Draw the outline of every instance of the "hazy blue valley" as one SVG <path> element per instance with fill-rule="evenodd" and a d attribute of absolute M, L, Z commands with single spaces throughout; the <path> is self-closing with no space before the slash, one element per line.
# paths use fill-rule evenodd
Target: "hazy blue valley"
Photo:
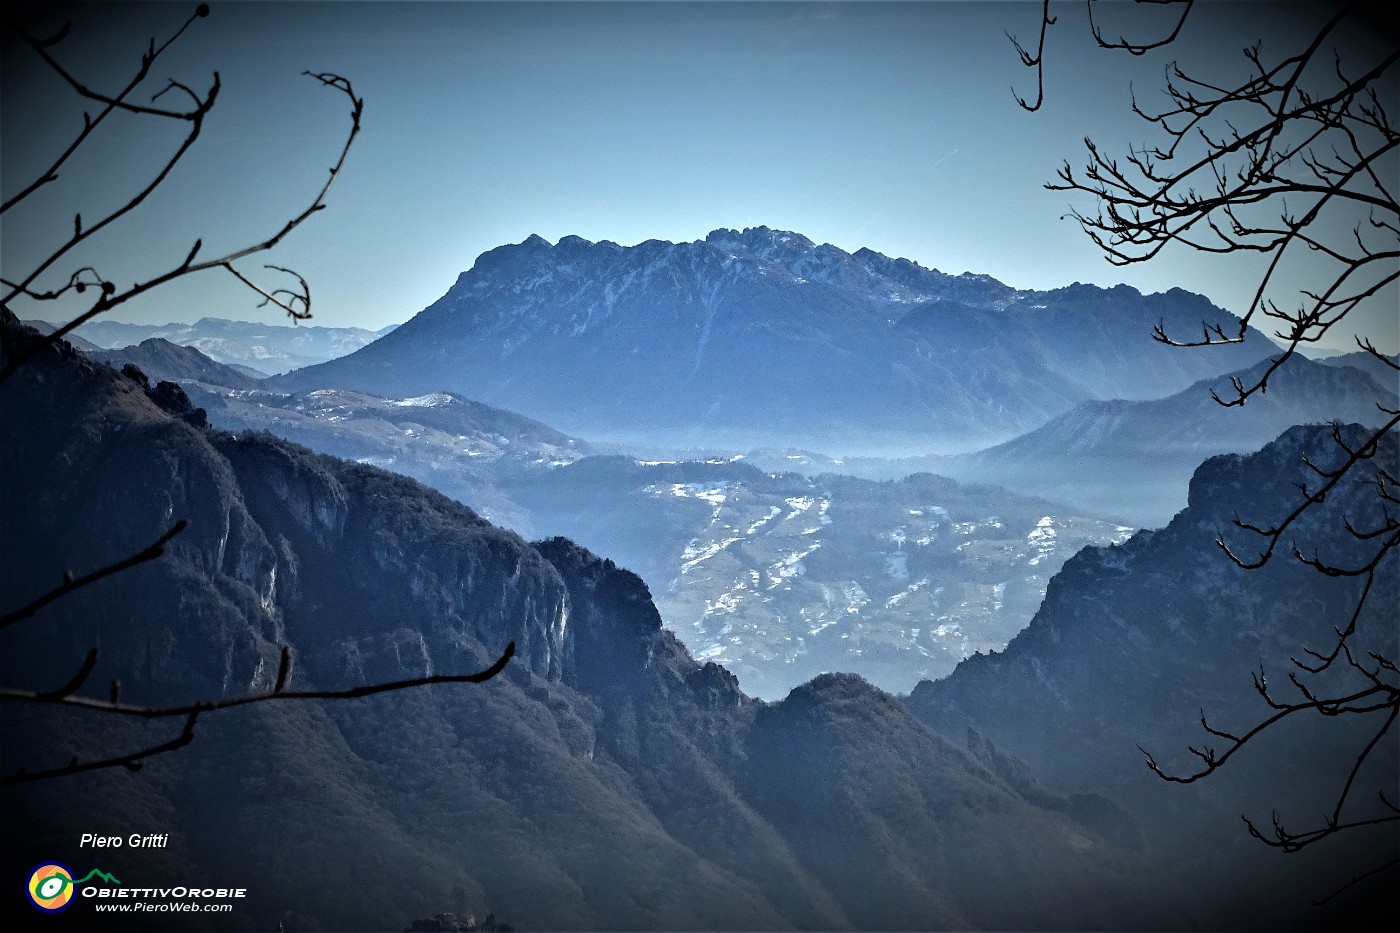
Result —
<path fill-rule="evenodd" d="M 1145 337 L 1154 323 L 1228 319 L 1197 294 L 1085 286 L 1021 293 L 983 275 L 950 276 L 864 249 L 853 254 L 762 226 L 682 244 L 528 240 L 487 252 L 430 308 L 348 353 L 358 333 L 306 333 L 339 356 L 271 377 L 246 362 L 312 348 L 271 326 L 233 348 L 228 326 L 208 320 L 171 335 L 89 327 L 34 357 L 5 387 L 3 489 L 7 520 L 33 533 L 4 539 L 4 590 L 21 601 L 44 591 L 56 565 L 88 567 L 146 544 L 176 516 L 190 523 L 162 557 L 53 604 L 54 625 L 16 627 L 0 660 L 5 679 L 61 685 L 93 644 L 102 646 L 94 684 L 120 680 L 123 698 L 155 704 L 273 689 L 283 644 L 294 651 L 293 687 L 328 689 L 484 668 L 512 641 L 517 653 L 501 675 L 481 685 L 440 685 L 354 701 L 253 706 L 201 722 L 197 741 L 130 774 L 102 771 L 18 786 L 3 797 L 7 826 L 80 863 L 71 843 L 85 826 L 155 819 L 171 830 L 170 849 L 112 851 L 102 864 L 117 873 L 235 877 L 255 893 L 225 928 L 395 929 L 444 911 L 492 913 L 519 929 L 966 929 L 1269 927 L 1298 925 L 1299 898 L 1343 883 L 1394 852 L 1393 833 L 1337 857 L 1310 851 L 1281 861 L 1238 829 L 1239 815 L 1326 801 L 1353 731 L 1304 730 L 1201 785 L 1169 785 L 1144 768 L 1141 745 L 1175 768 L 1200 737 L 1200 709 L 1238 728 L 1261 712 L 1248 677 L 1324 640 L 1362 581 L 1324 578 L 1296 562 L 1248 572 L 1228 562 L 1214 542 L 1237 515 L 1264 524 L 1289 511 L 1310 468 L 1338 458 L 1330 421 L 1352 438 L 1396 404 L 1396 379 L 1363 359 L 1297 360 L 1259 404 L 1219 409 L 1209 392 L 1278 352 L 1262 334 L 1219 352 L 1166 348 Z M 44 708 L 2 721 L 6 763 L 35 769 L 165 739 L 171 727 Z M 1371 578 L 1366 650 L 1395 656 L 1395 561 Z M 1333 493 L 1325 507 L 1358 528 L 1383 519 L 1358 482 Z M 1356 544 L 1313 515 L 1298 539 L 1338 561 Z M 17 355 L 40 338 L 5 312 L 3 352 Z M 1395 745 L 1367 761 L 1367 782 L 1395 785 Z M 1400 452 L 1390 436 L 1363 469 L 1395 473 Z"/>

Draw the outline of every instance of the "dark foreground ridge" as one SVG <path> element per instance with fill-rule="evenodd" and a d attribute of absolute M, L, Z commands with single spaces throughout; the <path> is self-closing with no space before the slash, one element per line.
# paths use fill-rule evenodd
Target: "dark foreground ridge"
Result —
<path fill-rule="evenodd" d="M 1377 825 L 1285 857 L 1248 836 L 1240 816 L 1267 828 L 1274 809 L 1286 826 L 1302 829 L 1331 811 L 1360 749 L 1376 731 L 1376 720 L 1363 715 L 1296 718 L 1251 745 L 1219 773 L 1190 786 L 1162 782 L 1145 767 L 1145 748 L 1171 773 L 1189 773 L 1199 764 L 1187 747 L 1225 749 L 1227 741 L 1200 728 L 1203 711 L 1215 727 L 1239 736 L 1272 713 L 1250 682 L 1261 671 L 1280 702 L 1298 702 L 1302 695 L 1290 685 L 1291 659 L 1336 643 L 1335 625 L 1349 618 L 1365 581 L 1354 577 L 1327 578 L 1284 552 L 1262 569 L 1247 572 L 1231 563 L 1215 543 L 1218 534 L 1247 559 L 1254 559 L 1259 540 L 1231 525 L 1234 518 L 1268 528 L 1297 507 L 1300 485 L 1317 479 L 1305 460 L 1329 470 L 1342 458 L 1328 425 L 1292 427 L 1255 454 L 1217 456 L 1200 465 L 1191 481 L 1189 506 L 1161 530 L 1141 532 L 1118 547 L 1087 547 L 1062 567 L 1032 623 L 1001 652 L 971 657 L 946 679 L 919 684 L 906 703 L 930 728 L 952 736 L 975 730 L 1025 762 L 1049 787 L 1062 795 L 1091 790 L 1111 794 L 1137 817 L 1158 857 L 1185 878 L 1194 903 L 1222 905 L 1225 928 L 1285 928 L 1328 926 L 1378 900 L 1394 909 L 1394 869 L 1319 909 L 1311 905 L 1400 855 L 1394 823 Z M 1362 530 L 1383 525 L 1375 481 L 1378 468 L 1397 476 L 1400 442 L 1392 434 L 1377 454 L 1288 532 L 1301 553 L 1345 566 L 1366 564 L 1368 546 L 1344 531 L 1343 519 Z M 1357 657 L 1396 657 L 1400 576 L 1393 553 L 1381 564 L 1351 647 Z M 1344 821 L 1387 815 L 1375 789 L 1393 794 L 1400 776 L 1396 745 L 1391 734 L 1359 775 Z M 1370 686 L 1353 670 L 1332 678 L 1305 679 L 1321 697 Z M 1341 434 L 1354 447 L 1373 432 L 1351 424 Z"/>

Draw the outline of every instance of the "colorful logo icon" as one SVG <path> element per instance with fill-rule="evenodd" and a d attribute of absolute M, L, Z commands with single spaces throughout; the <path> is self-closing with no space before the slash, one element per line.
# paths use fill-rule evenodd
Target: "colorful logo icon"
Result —
<path fill-rule="evenodd" d="M 47 862 L 35 868 L 30 874 L 27 885 L 27 892 L 30 900 L 36 908 L 47 913 L 55 913 L 63 910 L 70 906 L 75 894 L 75 886 L 73 880 L 73 872 L 65 865 L 55 862 Z"/>
<path fill-rule="evenodd" d="M 109 884 L 120 885 L 120 880 L 99 869 L 94 869 L 81 879 L 74 880 L 72 870 L 60 862 L 46 862 L 35 868 L 29 876 L 26 889 L 30 901 L 38 909 L 47 913 L 56 913 L 70 906 L 78 887 L 96 877 Z"/>

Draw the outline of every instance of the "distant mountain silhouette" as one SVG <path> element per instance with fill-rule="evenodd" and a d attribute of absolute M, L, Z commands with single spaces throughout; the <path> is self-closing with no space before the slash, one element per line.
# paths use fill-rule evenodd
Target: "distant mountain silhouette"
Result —
<path fill-rule="evenodd" d="M 1213 399 L 1211 392 L 1230 398 L 1230 375 L 1250 385 L 1264 374 L 1267 361 L 1226 376 L 1204 380 L 1170 397 L 1148 401 L 1086 401 L 1030 433 L 986 451 L 939 459 L 929 467 L 951 476 L 995 483 L 1064 501 L 1141 526 L 1161 526 L 1186 503 L 1187 486 L 1197 465 L 1212 455 L 1255 450 L 1292 425 L 1340 420 L 1377 426 L 1386 419 L 1377 405 L 1396 409 L 1397 397 L 1357 368 L 1325 365 L 1296 356 L 1270 378 L 1268 391 L 1254 395 L 1244 406 L 1223 407 Z"/>
<path fill-rule="evenodd" d="M 94 348 L 88 352 L 90 356 L 120 370 L 124 364 L 131 363 L 140 369 L 151 379 L 243 390 L 253 389 L 259 387 L 259 380 L 232 367 L 215 361 L 192 346 L 180 346 L 164 339 L 152 337 L 142 341 L 139 345 L 109 350 Z"/>
<path fill-rule="evenodd" d="M 1372 377 L 1378 384 L 1394 393 L 1400 394 L 1400 371 L 1376 358 L 1376 356 L 1366 351 L 1357 351 L 1330 357 L 1317 361 L 1324 365 L 1337 367 L 1348 366 L 1362 370 Z M 1387 358 L 1392 362 L 1397 361 L 1397 355 L 1393 354 Z"/>
<path fill-rule="evenodd" d="M 1195 334 L 1203 319 L 1233 327 L 1236 320 L 1201 297 L 1180 290 L 1147 297 L 1125 286 L 1107 290 L 1081 285 L 1045 292 L 1018 292 L 987 276 L 946 274 L 864 249 L 851 254 L 793 233 L 760 228 L 714 231 L 703 240 L 679 244 L 653 240 L 631 247 L 569 236 L 552 245 L 537 236 L 486 252 L 439 300 L 402 326 L 348 357 L 281 377 L 278 384 L 289 389 L 350 388 L 391 397 L 454 390 L 597 440 L 677 445 L 804 446 L 840 453 L 971 449 L 1014 437 L 1090 398 L 1151 398 L 1179 390 L 1201 378 L 1254 363 L 1274 346 L 1259 334 L 1216 355 L 1176 352 L 1149 339 L 1153 324 Z"/>
<path fill-rule="evenodd" d="M 86 351 L 98 350 L 102 348 L 80 336 L 75 332 L 71 332 L 63 339 L 76 349 Z M 58 330 L 57 326 L 48 322 L 39 320 L 31 320 L 22 322 L 26 325 L 45 335 L 49 335 Z"/>
<path fill-rule="evenodd" d="M 366 345 L 392 327 L 377 332 L 355 327 L 333 327 L 316 324 L 286 324 L 274 319 L 267 321 L 238 321 L 205 317 L 194 323 L 132 324 L 99 317 L 79 327 L 74 333 L 102 349 L 115 349 L 137 344 L 155 336 L 182 346 L 193 346 L 217 362 L 232 366 L 246 366 L 261 374 L 279 373 L 337 358 Z"/>

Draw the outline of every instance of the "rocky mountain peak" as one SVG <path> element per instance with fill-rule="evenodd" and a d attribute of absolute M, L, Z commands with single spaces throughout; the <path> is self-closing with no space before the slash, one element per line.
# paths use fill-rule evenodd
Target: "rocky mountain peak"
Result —
<path fill-rule="evenodd" d="M 762 259 L 787 258 L 816 248 L 813 241 L 799 233 L 771 229 L 767 226 L 748 227 L 740 231 L 724 228 L 714 230 L 705 237 L 704 242 L 713 247 Z M 826 249 L 835 249 L 828 245 Z"/>
<path fill-rule="evenodd" d="M 302 391 L 336 386 L 394 398 L 451 390 L 599 440 L 724 447 L 795 446 L 842 454 L 910 449 L 966 450 L 1009 439 L 1089 398 L 1164 396 L 1207 376 L 1253 363 L 1267 351 L 1255 348 L 1262 335 L 1211 356 L 1171 353 L 1149 339 L 1153 323 L 1195 333 L 1203 319 L 1237 322 L 1207 301 L 1080 286 L 1057 293 L 1019 293 L 987 276 L 946 274 L 866 249 L 853 254 L 797 233 L 762 226 L 716 230 L 689 244 L 652 239 L 630 247 L 568 235 L 552 246 L 539 235 L 486 252 L 441 300 L 363 351 L 278 381 L 279 387 Z M 976 314 L 945 313 L 921 328 L 899 327 L 910 312 L 933 301 L 955 302 Z"/>

